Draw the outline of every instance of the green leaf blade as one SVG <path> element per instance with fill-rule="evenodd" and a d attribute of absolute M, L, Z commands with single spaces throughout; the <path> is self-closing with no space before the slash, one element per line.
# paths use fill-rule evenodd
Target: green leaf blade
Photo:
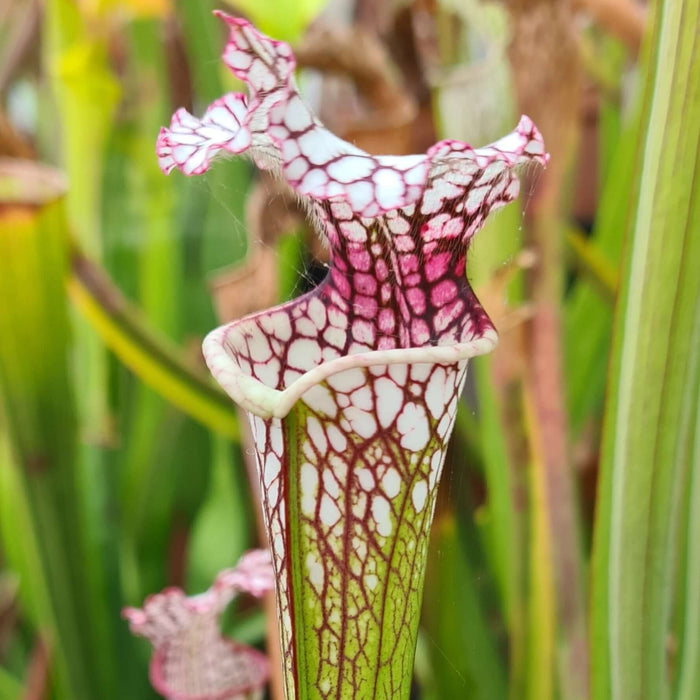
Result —
<path fill-rule="evenodd" d="M 700 117 L 700 49 L 694 36 L 698 18 L 698 1 L 677 3 L 667 2 L 657 5 L 647 92 L 651 96 L 640 143 L 643 166 L 633 209 L 614 334 L 610 395 L 606 417 L 594 563 L 593 661 L 594 699 L 669 698 L 676 670 L 667 649 L 675 585 L 675 561 L 687 545 L 679 535 L 684 485 L 697 468 L 691 459 L 698 385 L 698 338 L 700 319 L 700 242 L 697 235 L 700 192 L 697 182 L 700 140 L 696 126 Z M 677 85 L 688 85 L 687 92 L 679 93 Z"/>

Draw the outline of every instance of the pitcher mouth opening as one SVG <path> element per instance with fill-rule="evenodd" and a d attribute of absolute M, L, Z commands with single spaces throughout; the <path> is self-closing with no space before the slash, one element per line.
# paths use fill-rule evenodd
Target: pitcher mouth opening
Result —
<path fill-rule="evenodd" d="M 455 364 L 489 352 L 496 346 L 498 339 L 495 329 L 487 327 L 476 337 L 455 344 L 402 348 L 380 349 L 335 356 L 325 359 L 324 354 L 329 348 L 307 338 L 299 338 L 291 342 L 313 343 L 317 350 L 313 353 L 320 355 L 320 361 L 304 371 L 284 369 L 283 362 L 289 351 L 289 345 L 284 345 L 278 336 L 267 334 L 260 325 L 266 322 L 270 328 L 281 313 L 286 318 L 283 310 L 287 304 L 271 310 L 248 316 L 215 329 L 206 336 L 203 343 L 203 353 L 212 375 L 232 399 L 244 409 L 262 418 L 284 418 L 305 393 L 328 378 L 345 370 L 402 364 Z M 244 346 L 248 352 L 247 357 L 241 352 Z M 265 358 L 258 363 L 254 357 Z M 297 351 L 304 352 L 303 344 Z M 285 336 L 284 327 L 279 332 Z"/>

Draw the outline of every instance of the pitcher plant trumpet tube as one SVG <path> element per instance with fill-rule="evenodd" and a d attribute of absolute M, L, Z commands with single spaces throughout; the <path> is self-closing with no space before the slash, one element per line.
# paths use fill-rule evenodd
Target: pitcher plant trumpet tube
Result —
<path fill-rule="evenodd" d="M 515 199 L 519 190 L 517 166 L 548 162 L 541 136 L 529 117 L 522 117 L 514 132 L 479 150 L 453 140 L 440 141 L 421 156 L 372 156 L 327 131 L 302 100 L 294 81 L 295 59 L 288 44 L 266 38 L 246 21 L 217 13 L 231 31 L 222 60 L 247 86 L 249 94 L 227 94 L 213 103 L 199 120 L 181 108 L 157 139 L 159 166 L 168 174 L 175 167 L 187 175 L 204 173 L 217 155 L 247 153 L 259 167 L 277 173 L 296 192 L 330 251 L 330 270 L 316 290 L 281 306 L 243 318 L 211 332 L 204 342 L 204 356 L 216 380 L 249 414 L 256 445 L 266 521 L 277 582 L 279 619 L 287 700 L 408 698 L 410 687 L 430 525 L 440 475 L 469 359 L 492 350 L 497 332 L 475 296 L 465 276 L 466 248 L 490 212 Z"/>

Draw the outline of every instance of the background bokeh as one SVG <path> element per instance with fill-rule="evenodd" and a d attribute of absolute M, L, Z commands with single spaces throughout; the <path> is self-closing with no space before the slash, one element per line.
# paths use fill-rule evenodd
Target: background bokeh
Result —
<path fill-rule="evenodd" d="M 199 115 L 217 97 L 240 86 L 219 60 L 226 32 L 210 12 L 217 7 L 249 17 L 263 31 L 295 46 L 301 90 L 330 129 L 372 153 L 415 153 L 448 136 L 480 146 L 511 129 L 524 112 L 540 127 L 552 159 L 547 170 L 524 171 L 521 200 L 494 216 L 469 250 L 468 276 L 502 336 L 496 353 L 472 362 L 437 508 L 416 660 L 414 695 L 421 700 L 625 700 L 700 697 L 700 431 L 700 274 L 700 51 L 697 40 L 699 0 L 502 0 L 303 0 L 5 0 L 0 7 L 0 700 L 144 700 L 156 696 L 148 684 L 148 644 L 131 637 L 119 611 L 172 584 L 198 593 L 262 537 L 246 423 L 209 378 L 200 355 L 201 337 L 221 322 L 293 297 L 323 279 L 326 255 L 291 194 L 242 159 L 219 162 L 202 178 L 164 177 L 154 157 L 155 137 L 180 105 Z M 237 640 L 264 648 L 266 629 L 274 628 L 274 606 L 240 599 L 226 615 L 224 630 Z M 278 670 L 273 671 L 270 695 L 280 700 Z"/>

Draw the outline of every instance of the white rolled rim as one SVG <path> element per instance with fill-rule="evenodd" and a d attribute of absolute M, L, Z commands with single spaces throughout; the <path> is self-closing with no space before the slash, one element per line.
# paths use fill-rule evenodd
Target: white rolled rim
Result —
<path fill-rule="evenodd" d="M 497 345 L 498 336 L 494 328 L 487 328 L 481 336 L 470 341 L 451 345 L 379 350 L 342 356 L 322 363 L 301 375 L 284 390 L 273 389 L 257 379 L 244 372 L 227 351 L 225 345 L 229 333 L 235 332 L 236 326 L 246 319 L 242 319 L 215 329 L 206 336 L 203 342 L 203 354 L 212 375 L 230 397 L 244 409 L 262 418 L 283 418 L 289 413 L 296 402 L 309 390 L 324 380 L 338 373 L 349 369 L 370 367 L 380 365 L 413 364 L 427 363 L 434 364 L 452 364 L 488 353 Z"/>

